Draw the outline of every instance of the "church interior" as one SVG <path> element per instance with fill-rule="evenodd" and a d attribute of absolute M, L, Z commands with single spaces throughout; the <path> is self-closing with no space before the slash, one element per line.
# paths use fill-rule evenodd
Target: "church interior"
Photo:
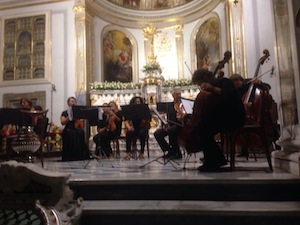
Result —
<path fill-rule="evenodd" d="M 0 224 L 18 224 L 33 218 L 41 224 L 77 224 L 88 225 L 129 223 L 134 224 L 193 224 L 197 222 L 207 224 L 298 224 L 300 216 L 300 124 L 300 96 L 300 1 L 295 0 L 61 0 L 0 0 L 0 121 L 1 129 L 0 168 L 0 208 Z M 235 133 L 218 134 L 215 138 L 229 163 L 216 172 L 202 172 L 197 169 L 206 161 L 203 151 L 190 152 L 186 149 L 181 148 L 182 158 L 166 158 L 154 135 L 155 131 L 164 124 L 166 115 L 158 112 L 160 106 L 173 101 L 174 91 L 180 89 L 182 99 L 194 102 L 202 91 L 192 80 L 195 71 L 204 68 L 219 78 L 229 79 L 233 75 L 238 75 L 244 80 L 250 81 L 257 80 L 268 87 L 267 93 L 272 99 L 268 112 L 276 131 L 276 138 L 270 145 L 250 147 L 246 155 L 241 154 L 242 145 L 232 147 Z M 105 110 L 104 104 L 114 102 L 124 111 L 134 97 L 140 97 L 149 107 L 151 118 L 145 143 L 145 155 L 140 155 L 141 140 L 136 140 L 129 161 L 127 157 L 126 129 L 124 122 L 118 138 L 111 140 L 112 156 L 97 153 L 98 146 L 94 138 L 98 132 L 97 124 L 91 122 L 90 116 L 101 117 Z M 70 113 L 70 97 L 75 99 L 72 116 L 77 108 L 80 112 L 77 117 L 85 122 L 80 125 L 85 146 L 91 155 L 75 160 L 64 160 L 63 137 L 67 124 L 61 119 Z M 40 135 L 23 134 L 34 131 L 21 129 L 9 137 L 5 137 L 4 125 L 6 121 L 24 120 L 24 111 L 19 114 L 14 111 L 22 107 L 22 99 L 29 99 L 33 107 L 40 106 L 28 115 L 32 118 L 40 117 L 45 131 Z M 10 156 L 10 152 L 26 151 L 32 148 L 35 153 L 24 161 Z M 250 146 L 257 142 L 257 137 L 241 142 Z M 137 115 L 136 108 L 129 108 L 128 118 Z M 265 134 L 255 130 L 258 140 Z M 26 135 L 29 141 L 20 139 Z M 77 147 L 81 144 L 77 139 Z"/>

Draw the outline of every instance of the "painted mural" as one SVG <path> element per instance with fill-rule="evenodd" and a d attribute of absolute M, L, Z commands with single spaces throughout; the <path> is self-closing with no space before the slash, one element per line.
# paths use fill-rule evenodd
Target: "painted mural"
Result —
<path fill-rule="evenodd" d="M 117 30 L 110 30 L 105 33 L 103 39 L 103 49 L 104 75 L 103 77 L 104 81 L 109 81 L 132 82 L 133 77 L 132 74 L 132 45 L 128 37 L 124 33 Z"/>
<path fill-rule="evenodd" d="M 215 18 L 211 18 L 207 20 L 200 26 L 200 27 L 197 33 L 196 38 L 196 50 L 197 64 L 197 68 L 207 68 L 212 71 L 215 69 L 218 64 L 220 60 L 220 26 L 219 21 Z"/>

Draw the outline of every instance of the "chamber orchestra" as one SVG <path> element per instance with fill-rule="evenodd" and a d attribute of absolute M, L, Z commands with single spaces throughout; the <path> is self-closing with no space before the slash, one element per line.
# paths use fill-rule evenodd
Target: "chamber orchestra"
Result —
<path fill-rule="evenodd" d="M 184 107 L 181 88 L 174 88 L 171 93 L 173 98 L 173 102 L 157 102 L 154 112 L 149 107 L 145 99 L 140 96 L 133 97 L 127 107 L 118 105 L 113 99 L 103 105 L 94 107 L 95 111 L 89 117 L 83 116 L 74 118 L 72 108 L 76 107 L 77 100 L 74 96 L 67 99 L 67 109 L 61 113 L 60 121 L 64 128 L 62 132 L 62 161 L 69 161 L 91 159 L 91 151 L 88 146 L 85 133 L 90 126 L 96 126 L 96 133 L 92 138 L 95 145 L 95 155 L 99 157 L 113 158 L 112 140 L 124 138 L 126 145 L 124 160 L 129 161 L 132 157 L 132 148 L 136 147 L 136 143 L 139 139 L 140 145 L 138 159 L 144 159 L 145 146 L 150 134 L 151 122 L 153 115 L 160 119 L 160 125 L 154 127 L 153 136 L 162 152 L 162 158 L 172 160 L 182 159 L 184 151 L 189 153 L 203 152 L 202 165 L 197 170 L 202 171 L 217 171 L 226 164 L 225 151 L 218 143 L 218 135 L 231 129 L 240 128 L 247 124 L 257 124 L 261 118 L 259 107 L 263 101 L 266 106 L 264 124 L 268 139 L 268 144 L 277 146 L 275 142 L 279 137 L 279 128 L 277 122 L 277 107 L 269 91 L 271 88 L 269 84 L 261 82 L 258 72 L 260 67 L 270 56 L 268 50 L 264 50 L 263 55 L 258 61 L 257 67 L 254 76 L 250 79 L 245 79 L 241 74 L 233 74 L 227 77 L 222 69 L 231 58 L 231 53 L 228 51 L 224 53 L 224 59 L 220 61 L 214 71 L 210 71 L 206 68 L 200 68 L 192 73 L 190 69 L 192 83 L 199 87 L 199 92 L 195 99 L 189 99 L 192 105 Z M 236 146 L 236 153 L 240 156 L 248 157 L 251 147 L 261 145 L 259 139 L 254 135 L 244 136 L 237 137 Z M 1 124 L 1 140 L 17 133 L 16 126 L 9 123 Z M 20 102 L 22 109 L 30 110 L 33 106 L 29 100 L 23 99 Z M 138 105 L 145 105 L 147 112 L 141 110 Z M 92 116 L 93 120 L 86 120 Z"/>

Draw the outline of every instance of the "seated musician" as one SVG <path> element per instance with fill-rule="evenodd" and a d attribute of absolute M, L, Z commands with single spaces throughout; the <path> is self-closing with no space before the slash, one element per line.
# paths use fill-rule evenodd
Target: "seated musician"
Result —
<path fill-rule="evenodd" d="M 258 79 L 245 79 L 239 74 L 233 74 L 230 78 L 233 82 L 235 87 L 238 91 L 246 109 L 246 118 L 251 117 L 253 117 L 249 114 L 254 114 L 255 112 L 254 105 L 251 103 L 254 102 L 254 96 L 250 96 L 249 102 L 245 102 L 245 96 L 247 93 L 250 85 L 252 84 L 259 89 L 267 92 L 268 94 L 269 100 L 269 104 L 272 104 L 274 101 L 272 97 L 269 93 L 271 86 L 268 84 L 263 82 Z M 280 136 L 279 131 L 277 124 L 272 121 L 271 113 L 270 111 L 266 111 L 266 121 L 270 126 L 267 133 L 268 133 L 269 138 L 268 139 L 270 143 L 273 142 L 276 148 L 280 148 L 276 143 L 276 142 Z M 248 155 L 247 147 L 243 148 L 242 147 L 240 154 L 238 154 L 238 157 L 247 157 Z M 246 123 L 251 123 L 251 121 L 246 121 Z M 271 105 L 269 105 L 270 110 L 271 109 Z"/>
<path fill-rule="evenodd" d="M 99 120 L 98 123 L 97 128 L 98 134 L 93 137 L 93 141 L 95 142 L 96 146 L 96 155 L 98 156 L 100 155 L 109 158 L 112 156 L 112 149 L 110 144 L 112 140 L 116 137 L 120 135 L 122 123 L 122 117 L 121 112 L 118 108 L 117 104 L 113 101 L 112 100 L 109 104 L 105 103 L 102 105 L 104 106 L 103 111 L 103 116 L 102 120 Z"/>
<path fill-rule="evenodd" d="M 18 126 L 15 125 L 11 124 L 5 124 L 1 125 L 1 129 L 0 140 L 1 148 L 2 146 L 2 139 L 14 134 L 18 131 L 18 127 L 20 125 L 31 125 L 31 119 L 30 117 L 26 117 L 24 123 L 26 124 L 18 124 Z M 21 98 L 19 104 L 20 102 L 20 110 L 30 110 L 32 106 L 32 101 L 26 98 Z"/>
<path fill-rule="evenodd" d="M 259 79 L 245 79 L 239 74 L 232 74 L 234 75 L 230 76 L 230 80 L 232 80 L 236 89 L 239 91 L 241 98 L 245 95 L 248 90 L 251 83 L 254 84 L 261 89 L 262 89 L 268 92 L 271 88 L 269 84 L 261 82 Z"/>
<path fill-rule="evenodd" d="M 144 152 L 146 141 L 150 127 L 150 119 L 135 119 L 133 120 L 127 120 L 125 121 L 126 135 L 126 153 L 125 160 L 130 160 L 131 156 L 131 150 L 132 144 L 136 141 L 137 137 L 140 141 L 141 148 L 140 150 L 139 159 L 144 159 Z M 142 98 L 138 96 L 134 96 L 130 101 L 130 104 L 144 104 L 144 102 Z"/>
<path fill-rule="evenodd" d="M 89 158 L 89 154 L 88 149 L 85 142 L 85 136 L 81 124 L 77 125 L 77 121 L 72 118 L 70 114 L 70 110 L 74 104 L 75 106 L 76 104 L 76 98 L 74 97 L 69 97 L 67 101 L 68 109 L 62 112 L 60 119 L 61 123 L 61 124 L 65 126 L 62 133 L 62 139 L 63 143 L 62 152 L 62 161 L 71 161 L 88 159 Z"/>
<path fill-rule="evenodd" d="M 181 127 L 175 124 L 170 124 L 165 127 L 160 128 L 158 129 L 154 132 L 154 136 L 163 152 L 168 154 L 163 156 L 167 159 L 178 159 L 182 158 L 182 155 L 177 141 L 178 137 L 179 131 Z M 179 109 L 181 101 L 181 89 L 179 88 L 175 88 L 172 93 L 173 99 L 173 103 L 167 106 L 167 119 L 170 121 L 179 122 L 177 118 L 177 113 Z M 168 136 L 169 143 L 164 139 Z"/>
<path fill-rule="evenodd" d="M 216 142 L 214 137 L 218 133 L 237 127 L 243 127 L 245 120 L 245 110 L 241 100 L 234 86 L 232 81 L 226 78 L 215 78 L 212 72 L 205 69 L 200 69 L 195 71 L 192 78 L 192 83 L 199 85 L 201 90 L 195 99 L 193 111 L 191 119 L 188 122 L 189 126 L 194 127 L 198 132 L 197 134 L 199 139 L 200 147 L 203 151 L 204 157 L 204 164 L 197 169 L 200 171 L 218 171 L 220 167 L 226 165 L 227 162 L 219 146 Z"/>

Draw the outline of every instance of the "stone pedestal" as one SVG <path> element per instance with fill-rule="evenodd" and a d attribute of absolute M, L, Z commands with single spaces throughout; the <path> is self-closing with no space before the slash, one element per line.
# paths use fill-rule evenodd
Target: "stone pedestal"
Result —
<path fill-rule="evenodd" d="M 276 151 L 272 152 L 272 156 L 273 164 L 274 168 L 278 168 L 289 172 L 298 176 L 300 176 L 300 125 L 296 125 L 290 127 L 283 130 L 283 133 L 281 137 L 277 142 L 278 145 L 282 147 L 283 150 Z"/>

